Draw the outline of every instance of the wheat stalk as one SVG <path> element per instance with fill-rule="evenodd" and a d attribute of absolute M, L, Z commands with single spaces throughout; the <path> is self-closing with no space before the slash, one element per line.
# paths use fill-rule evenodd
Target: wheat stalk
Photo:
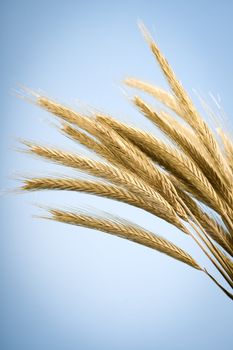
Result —
<path fill-rule="evenodd" d="M 201 116 L 159 49 L 144 27 L 142 31 L 172 90 L 171 93 L 137 79 L 129 78 L 124 81 L 127 85 L 148 93 L 183 120 L 183 123 L 167 111 L 157 111 L 137 95 L 133 99 L 134 105 L 161 130 L 172 143 L 158 139 L 152 134 L 118 121 L 111 117 L 98 113 L 90 118 L 45 96 L 33 93 L 35 104 L 51 113 L 60 119 L 61 123 L 60 131 L 72 140 L 86 147 L 100 157 L 100 161 L 51 147 L 47 147 L 24 141 L 26 152 L 94 176 L 97 180 L 86 180 L 64 177 L 37 177 L 23 179 L 22 191 L 49 190 L 62 190 L 82 192 L 122 202 L 144 210 L 162 219 L 187 234 L 187 239 L 192 239 L 226 281 L 229 287 L 226 287 L 205 268 L 200 266 L 189 254 L 166 239 L 118 217 L 112 217 L 100 211 L 97 216 L 94 211 L 90 213 L 63 211 L 59 209 L 49 209 L 49 219 L 106 232 L 138 243 L 164 253 L 205 273 L 229 298 L 233 299 L 233 293 L 227 289 L 233 288 L 233 194 L 232 186 L 233 178 L 233 142 L 221 129 L 217 130 L 222 143 L 215 137 L 215 133 Z"/>
<path fill-rule="evenodd" d="M 179 182 L 177 186 L 177 181 L 174 181 L 174 186 L 176 183 L 176 189 L 180 197 L 188 207 L 190 210 L 200 223 L 210 237 L 214 240 L 232 256 L 233 256 L 232 241 L 232 240 L 229 234 L 222 225 L 217 222 L 214 218 L 210 216 L 205 212 L 201 208 L 191 197 L 190 195 L 189 195 L 179 187 Z"/>

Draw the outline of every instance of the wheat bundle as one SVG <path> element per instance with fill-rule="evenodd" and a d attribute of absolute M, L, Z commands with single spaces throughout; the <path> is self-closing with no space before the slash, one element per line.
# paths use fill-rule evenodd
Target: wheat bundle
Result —
<path fill-rule="evenodd" d="M 139 96 L 134 96 L 132 103 L 169 138 L 169 142 L 157 138 L 152 134 L 120 122 L 112 117 L 98 113 L 89 117 L 57 102 L 37 93 L 33 94 L 35 104 L 48 111 L 60 120 L 60 131 L 66 136 L 84 146 L 99 156 L 102 160 L 94 160 L 75 153 L 71 153 L 58 149 L 25 142 L 26 151 L 46 159 L 78 170 L 96 177 L 96 180 L 86 180 L 64 177 L 37 177 L 24 179 L 21 191 L 50 190 L 62 190 L 83 192 L 123 202 L 149 212 L 179 229 L 194 241 L 224 279 L 224 283 L 220 283 L 218 277 L 214 277 L 205 267 L 201 267 L 190 255 L 163 237 L 117 217 L 112 217 L 104 213 L 63 211 L 59 209 L 48 209 L 49 214 L 47 218 L 61 222 L 106 232 L 141 244 L 166 254 L 206 274 L 229 298 L 233 299 L 233 188 L 233 141 L 223 130 L 218 129 L 219 139 L 199 113 L 158 47 L 145 28 L 141 25 L 143 33 L 171 88 L 169 92 L 135 78 L 127 78 L 125 83 L 129 86 L 149 94 L 171 111 L 159 111 L 152 107 Z"/>

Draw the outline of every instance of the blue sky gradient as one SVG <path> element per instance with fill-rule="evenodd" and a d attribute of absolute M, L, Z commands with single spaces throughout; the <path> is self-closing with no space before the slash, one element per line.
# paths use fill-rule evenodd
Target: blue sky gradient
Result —
<path fill-rule="evenodd" d="M 23 195 L 1 195 L 1 310 L 1 350 L 52 350 L 139 350 L 230 349 L 233 341 L 232 325 L 233 319 L 233 303 L 222 293 L 201 273 L 162 254 L 127 241 L 98 232 L 33 218 L 33 214 L 42 213 L 33 203 L 40 203 L 57 207 L 72 208 L 87 205 L 124 217 L 172 240 L 190 252 L 199 261 L 208 267 L 208 263 L 193 243 L 173 227 L 137 209 L 112 201 L 83 194 L 59 192 L 43 192 Z M 164 87 L 168 87 L 137 27 L 137 20 L 142 19 L 157 41 L 184 85 L 198 104 L 192 89 L 196 89 L 211 104 L 209 92 L 221 96 L 224 109 L 228 118 L 226 122 L 227 128 L 232 128 L 233 34 L 232 17 L 233 3 L 229 1 L 119 1 L 115 2 L 103 1 L 9 1 L 1 1 L 1 80 L 0 84 L 1 100 L 1 189 L 17 187 L 14 178 L 23 175 L 62 173 L 72 175 L 77 175 L 74 171 L 50 164 L 15 151 L 18 146 L 16 138 L 21 137 L 87 154 L 86 150 L 59 134 L 56 122 L 49 114 L 15 96 L 14 92 L 20 84 L 36 89 L 40 89 L 49 96 L 81 110 L 91 106 L 114 116 L 119 119 L 158 134 L 157 130 L 134 109 L 125 95 L 131 96 L 133 92 L 122 86 L 122 80 L 128 76 L 134 76 Z"/>

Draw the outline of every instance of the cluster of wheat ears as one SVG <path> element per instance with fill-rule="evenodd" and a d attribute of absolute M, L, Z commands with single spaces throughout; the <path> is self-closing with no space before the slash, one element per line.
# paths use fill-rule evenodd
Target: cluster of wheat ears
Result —
<path fill-rule="evenodd" d="M 156 109 L 137 96 L 132 97 L 132 101 L 136 108 L 169 138 L 169 142 L 162 141 L 150 133 L 128 125 L 102 113 L 82 114 L 40 94 L 34 93 L 31 100 L 60 119 L 60 130 L 66 136 L 90 149 L 102 159 L 96 160 L 74 153 L 23 141 L 26 147 L 25 151 L 65 166 L 70 167 L 94 176 L 94 181 L 81 178 L 53 177 L 45 177 L 25 178 L 21 188 L 23 191 L 46 190 L 62 190 L 83 192 L 123 202 L 146 211 L 173 225 L 193 240 L 216 268 L 220 278 L 214 277 L 206 268 L 202 267 L 186 252 L 168 240 L 133 223 L 102 212 L 96 213 L 81 210 L 76 212 L 49 208 L 47 218 L 61 222 L 85 227 L 106 232 L 138 243 L 166 254 L 206 274 L 229 298 L 233 299 L 233 187 L 233 143 L 229 136 L 219 128 L 215 130 L 211 129 L 200 115 L 166 60 L 146 29 L 141 24 L 141 29 L 170 86 L 171 93 L 139 80 L 130 78 L 124 82 L 129 86 L 150 94 L 164 106 L 163 110 Z"/>

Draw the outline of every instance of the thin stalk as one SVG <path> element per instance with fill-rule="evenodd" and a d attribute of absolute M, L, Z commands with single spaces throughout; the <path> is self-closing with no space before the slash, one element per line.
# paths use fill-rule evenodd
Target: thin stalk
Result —
<path fill-rule="evenodd" d="M 193 234 L 191 234 L 192 238 L 194 238 L 196 242 L 218 270 L 231 287 L 233 288 L 233 283 L 232 281 L 226 273 L 226 271 L 224 271 L 223 266 L 226 270 L 226 266 L 224 261 L 223 261 L 221 256 L 219 256 L 218 251 L 217 253 L 216 248 L 210 240 L 209 238 L 200 224 L 193 214 L 181 199 L 179 199 L 179 200 L 181 204 L 187 212 L 193 219 L 198 227 L 201 231 L 200 233 L 197 228 L 192 221 L 188 220 L 188 222 L 197 234 L 199 238 L 201 238 L 204 242 L 210 251 L 214 256 L 218 262 L 221 266 L 221 268 L 206 250 L 200 243 Z M 201 234 L 202 231 L 203 234 Z"/>
<path fill-rule="evenodd" d="M 211 278 L 214 283 L 227 295 L 232 301 L 233 299 L 233 294 L 231 293 L 222 286 L 209 272 L 205 269 L 203 269 L 203 272 L 207 274 L 207 276 Z"/>
<path fill-rule="evenodd" d="M 196 224 L 202 232 L 204 235 L 205 239 L 203 239 L 207 246 L 209 247 L 209 245 L 211 246 L 215 253 L 214 254 L 215 257 L 222 266 L 226 271 L 231 278 L 232 280 L 232 275 L 229 274 L 228 269 L 231 268 L 228 263 L 224 260 L 218 249 L 213 243 L 206 233 L 202 226 L 199 222 L 192 213 L 192 217 Z M 206 240 L 208 241 L 206 244 Z M 212 251 L 210 248 L 209 249 Z M 221 259 L 221 263 L 220 261 Z M 191 225 L 191 222 L 190 223 Z"/>
<path fill-rule="evenodd" d="M 218 258 L 216 256 L 217 254 L 211 249 L 206 241 L 198 231 L 195 226 L 192 222 L 189 222 L 189 223 L 198 235 L 205 243 L 218 262 L 221 266 L 219 266 L 209 253 L 205 250 L 204 251 L 203 247 L 200 243 L 193 234 L 192 237 L 193 238 L 195 238 L 195 241 L 198 242 L 199 247 L 203 248 L 202 249 L 214 265 L 220 273 L 228 283 L 231 287 L 232 289 L 233 287 L 233 283 L 232 281 L 226 273 L 226 271 L 224 270 L 222 265 Z"/>
<path fill-rule="evenodd" d="M 204 237 L 201 236 L 203 235 L 199 235 L 199 236 L 205 243 L 211 252 L 215 257 L 218 261 L 221 266 L 226 270 L 225 272 L 227 272 L 228 268 L 229 268 L 228 264 L 227 264 L 219 253 L 217 248 L 216 247 L 210 239 L 204 230 L 202 226 L 190 210 L 187 207 L 188 212 L 192 218 L 195 222 L 198 227 L 201 231 L 203 233 Z M 195 230 L 195 228 L 192 222 L 190 220 L 189 223 Z M 233 284 L 231 280 L 231 282 L 230 284 L 233 289 Z M 195 231 L 197 232 L 196 229 Z M 230 279 L 232 280 L 232 278 Z"/>
<path fill-rule="evenodd" d="M 212 257 L 205 248 L 198 240 L 195 236 L 191 231 L 188 231 L 190 236 L 191 236 L 201 249 L 206 255 L 214 265 L 216 268 L 224 278 L 229 284 L 233 289 L 232 285 L 231 280 L 230 281 L 228 277 L 225 273 L 218 265 Z M 195 231 L 197 232 L 196 229 Z"/>

